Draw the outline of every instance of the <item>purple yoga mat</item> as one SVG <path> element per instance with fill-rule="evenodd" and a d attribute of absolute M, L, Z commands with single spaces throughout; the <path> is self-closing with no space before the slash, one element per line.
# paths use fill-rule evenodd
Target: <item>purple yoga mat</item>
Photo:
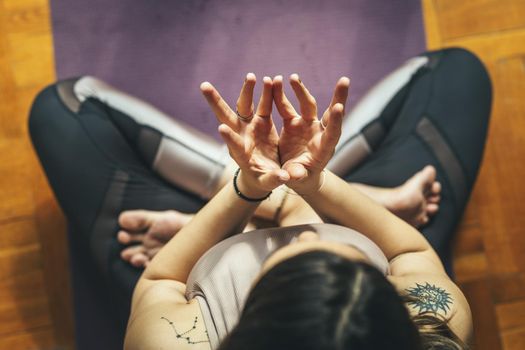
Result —
<path fill-rule="evenodd" d="M 324 110 L 329 102 L 335 82 L 342 75 L 350 76 L 352 82 L 350 103 L 354 102 L 377 80 L 408 58 L 425 50 L 420 0 L 273 0 L 257 1 L 243 0 L 157 1 L 107 0 L 51 0 L 57 76 L 63 78 L 88 74 L 96 76 L 151 103 L 176 118 L 216 136 L 217 123 L 199 91 L 199 83 L 208 80 L 216 86 L 228 103 L 234 104 L 246 72 L 255 72 L 260 83 L 263 76 L 282 74 L 285 78 L 296 71 L 318 101 L 320 110 Z M 255 90 L 258 98 L 260 89 L 259 83 Z"/>
<path fill-rule="evenodd" d="M 354 102 L 375 82 L 406 59 L 425 50 L 420 0 L 331 0 L 202 1 L 60 0 L 51 0 L 57 75 L 60 78 L 88 74 L 96 76 L 128 92 L 146 100 L 173 116 L 217 137 L 215 120 L 198 89 L 200 82 L 207 80 L 213 83 L 230 104 L 235 103 L 244 75 L 252 70 L 261 82 L 263 75 L 290 74 L 296 71 L 317 99 L 321 110 L 326 107 L 338 76 L 347 75 L 352 81 L 350 104 Z"/>

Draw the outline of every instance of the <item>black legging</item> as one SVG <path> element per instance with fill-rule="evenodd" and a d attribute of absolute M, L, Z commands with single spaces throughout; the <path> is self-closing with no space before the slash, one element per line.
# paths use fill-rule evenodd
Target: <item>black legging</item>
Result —
<path fill-rule="evenodd" d="M 176 150 L 180 142 L 172 137 L 163 136 L 163 132 L 140 122 L 95 93 L 80 101 L 73 88 L 78 78 L 49 86 L 38 95 L 32 108 L 29 123 L 32 140 L 50 183 L 68 221 L 73 256 L 81 262 L 101 291 L 108 291 L 119 310 L 121 326 L 125 324 L 133 288 L 142 270 L 131 266 L 120 258 L 119 254 L 124 247 L 117 242 L 118 216 L 122 211 L 133 209 L 166 210 L 173 209 L 185 212 L 196 212 L 206 203 L 203 193 L 196 194 L 192 186 L 177 186 L 177 180 L 171 181 L 172 175 L 183 174 L 180 169 L 162 170 L 156 164 L 161 143 L 167 140 Z M 385 102 L 382 94 L 372 95 L 371 101 L 381 107 L 379 115 L 374 115 L 358 133 L 341 141 L 335 158 L 347 157 L 349 163 L 356 163 L 351 170 L 341 170 L 340 175 L 349 181 L 384 187 L 398 186 L 429 163 L 437 168 L 437 180 L 442 183 L 440 211 L 421 231 L 440 255 L 449 273 L 451 268 L 449 243 L 466 204 L 477 174 L 483 152 L 491 105 L 491 87 L 489 78 L 483 66 L 475 56 L 462 49 L 447 49 L 420 55 L 424 60 Z M 359 142 L 365 139 L 348 154 L 344 153 L 345 145 Z M 349 157 L 362 158 L 359 164 Z M 336 163 L 333 168 L 346 169 Z M 368 149 L 368 154 L 363 155 L 362 149 Z"/>

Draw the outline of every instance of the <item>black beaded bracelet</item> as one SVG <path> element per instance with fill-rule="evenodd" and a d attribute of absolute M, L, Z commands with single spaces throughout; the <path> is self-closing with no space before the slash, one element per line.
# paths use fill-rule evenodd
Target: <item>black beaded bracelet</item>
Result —
<path fill-rule="evenodd" d="M 235 173 L 233 179 L 233 183 L 234 189 L 237 195 L 242 199 L 251 202 L 259 202 L 264 200 L 268 198 L 272 193 L 272 191 L 269 192 L 266 196 L 259 198 L 252 198 L 248 197 L 241 192 L 238 187 L 237 182 L 238 176 L 240 172 L 241 168 L 238 168 Z"/>

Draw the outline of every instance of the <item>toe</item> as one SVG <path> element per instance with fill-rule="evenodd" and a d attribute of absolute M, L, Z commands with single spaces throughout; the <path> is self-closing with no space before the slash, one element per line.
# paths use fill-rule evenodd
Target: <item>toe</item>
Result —
<path fill-rule="evenodd" d="M 147 261 L 148 263 L 149 259 L 145 254 L 140 253 L 133 256 L 130 261 L 131 264 L 136 267 L 144 267 Z"/>
<path fill-rule="evenodd" d="M 439 194 L 441 191 L 441 187 L 442 187 L 440 182 L 436 181 L 434 182 L 433 183 L 431 189 L 431 193 L 435 195 L 435 194 Z"/>
<path fill-rule="evenodd" d="M 433 204 L 428 204 L 426 209 L 426 213 L 431 216 L 436 214 L 437 213 L 439 209 L 439 205 L 432 203 Z"/>
<path fill-rule="evenodd" d="M 418 185 L 421 190 L 425 193 L 429 192 L 431 189 L 436 177 L 436 171 L 434 167 L 430 165 L 429 165 L 425 167 L 420 171 L 411 179 L 409 181 L 413 179 Z"/>
<path fill-rule="evenodd" d="M 131 237 L 129 233 L 125 231 L 119 231 L 117 235 L 117 239 L 119 243 L 124 244 L 129 244 L 131 241 Z"/>
<path fill-rule="evenodd" d="M 150 226 L 151 222 L 151 216 L 155 213 L 150 211 L 142 210 L 129 210 L 131 211 L 126 211 L 120 214 L 119 219 L 119 225 L 123 228 L 127 230 L 134 231 L 144 231 Z"/>
<path fill-rule="evenodd" d="M 130 261 L 133 257 L 134 256 L 138 254 L 142 254 L 145 252 L 145 248 L 141 245 L 136 245 L 134 246 L 128 247 L 122 250 L 120 254 L 121 258 L 126 261 Z"/>
<path fill-rule="evenodd" d="M 429 220 L 429 217 L 426 215 L 422 215 L 418 220 L 416 227 L 421 227 L 427 224 Z"/>
<path fill-rule="evenodd" d="M 117 240 L 122 244 L 139 243 L 144 241 L 144 234 L 129 233 L 129 232 L 122 230 L 118 232 L 117 236 Z"/>
<path fill-rule="evenodd" d="M 441 196 L 439 195 L 431 195 L 431 196 L 427 198 L 427 202 L 430 203 L 436 204 L 440 202 Z"/>

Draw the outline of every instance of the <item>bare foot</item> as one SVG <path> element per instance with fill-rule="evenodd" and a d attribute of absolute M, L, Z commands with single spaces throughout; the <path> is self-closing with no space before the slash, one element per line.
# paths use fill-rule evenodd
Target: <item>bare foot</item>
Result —
<path fill-rule="evenodd" d="M 146 266 L 153 257 L 184 225 L 190 221 L 193 216 L 192 214 L 185 214 L 174 210 L 162 211 L 133 210 L 123 212 L 119 217 L 119 224 L 121 228 L 117 235 L 118 241 L 122 244 L 135 244 L 125 248 L 121 252 L 121 258 L 134 266 L 139 267 Z"/>
<path fill-rule="evenodd" d="M 429 165 L 418 172 L 409 179 L 402 185 L 398 187 L 389 189 L 373 187 L 359 184 L 354 184 L 356 188 L 380 203 L 392 212 L 412 225 L 416 227 L 421 227 L 428 223 L 429 219 L 439 210 L 439 205 L 441 188 L 441 184 L 436 181 L 436 171 L 434 167 Z"/>
<path fill-rule="evenodd" d="M 162 211 L 134 210 L 122 212 L 119 218 L 119 224 L 121 228 L 117 235 L 117 239 L 121 244 L 130 245 L 121 251 L 121 258 L 136 267 L 145 267 L 158 252 L 178 231 L 192 219 L 193 214 L 185 214 L 174 210 Z M 244 231 L 245 232 L 252 230 L 256 228 L 252 223 L 248 223 Z"/>

